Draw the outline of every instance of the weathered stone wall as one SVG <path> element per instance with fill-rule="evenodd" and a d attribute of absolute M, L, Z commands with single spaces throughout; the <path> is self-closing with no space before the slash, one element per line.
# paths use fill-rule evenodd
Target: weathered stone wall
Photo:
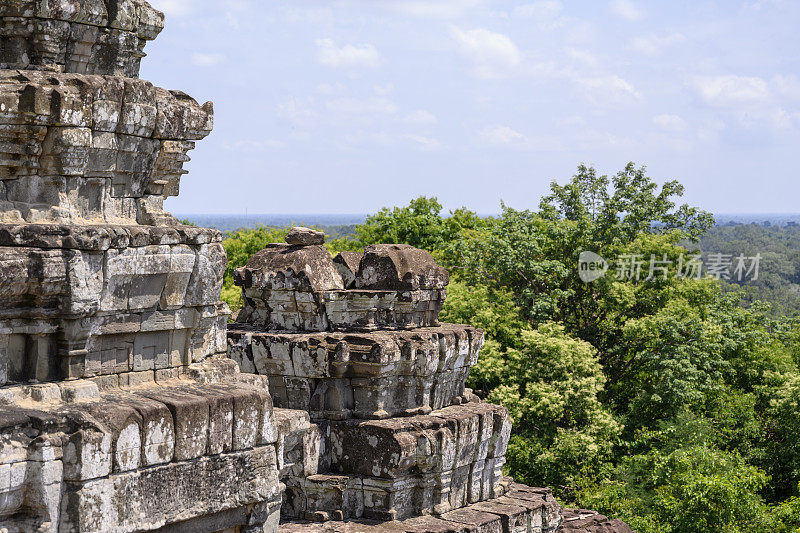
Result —
<path fill-rule="evenodd" d="M 143 0 L 6 0 L 0 4 L 0 37 L 4 46 L 0 49 L 0 69 L 32 70 L 94 74 L 104 74 L 132 78 L 138 77 L 140 60 L 145 56 L 143 50 L 147 41 L 155 39 L 164 26 L 164 16 Z"/>
<path fill-rule="evenodd" d="M 36 71 L 0 70 L 0 145 L 3 153 L 0 159 L 0 222 L 91 224 L 131 224 L 160 225 L 177 223 L 162 210 L 164 197 L 177 195 L 188 152 L 213 129 L 213 106 L 209 102 L 202 106 L 183 93 L 161 89 L 144 80 L 95 75 L 46 73 Z"/>
<path fill-rule="evenodd" d="M 219 299 L 226 258 L 219 231 L 183 226 L 162 209 L 164 197 L 177 194 L 187 152 L 213 129 L 213 108 L 177 91 L 168 91 L 136 78 L 146 41 L 155 38 L 163 25 L 163 16 L 142 0 L 0 0 L 0 530 L 12 532 L 44 531 L 213 531 L 235 528 L 240 531 L 276 531 L 281 499 L 279 447 L 287 438 L 278 434 L 266 377 L 242 374 L 226 354 L 227 308 Z"/>

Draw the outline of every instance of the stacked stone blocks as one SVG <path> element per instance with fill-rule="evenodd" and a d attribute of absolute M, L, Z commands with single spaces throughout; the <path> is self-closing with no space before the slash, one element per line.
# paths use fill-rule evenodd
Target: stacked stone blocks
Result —
<path fill-rule="evenodd" d="M 323 522 L 377 520 L 388 526 L 421 516 L 464 512 L 469 506 L 503 497 L 510 487 L 502 472 L 511 426 L 507 409 L 478 401 L 464 385 L 470 367 L 476 363 L 484 332 L 469 326 L 439 323 L 437 319 L 446 294 L 447 272 L 436 264 L 427 252 L 405 245 L 379 245 L 367 247 L 363 253 L 345 253 L 332 258 L 310 229 L 298 228 L 302 243 L 290 233 L 285 244 L 269 245 L 235 273 L 235 282 L 243 288 L 244 307 L 228 330 L 229 355 L 245 371 L 267 377 L 276 407 L 310 413 L 307 428 L 281 447 L 296 467 L 279 474 L 286 487 L 282 510 L 287 532 L 301 520 Z M 542 526 L 544 531 L 554 531 L 560 516 L 555 514 Z"/>
<path fill-rule="evenodd" d="M 226 354 L 227 307 L 219 299 L 226 258 L 219 231 L 184 226 L 163 210 L 164 197 L 177 194 L 189 150 L 213 128 L 213 105 L 200 105 L 182 92 L 164 90 L 137 78 L 143 47 L 163 28 L 163 15 L 141 0 L 0 0 L 0 530 L 11 532 L 170 531 L 276 531 L 281 499 L 278 447 L 286 438 L 279 436 L 266 378 L 242 373 Z"/>

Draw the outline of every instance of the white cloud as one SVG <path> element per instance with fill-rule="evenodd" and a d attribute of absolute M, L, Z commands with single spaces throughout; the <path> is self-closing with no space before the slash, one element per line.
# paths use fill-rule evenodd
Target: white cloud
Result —
<path fill-rule="evenodd" d="M 435 138 L 411 134 L 400 134 L 384 131 L 375 131 L 371 129 L 369 130 L 358 130 L 347 133 L 334 141 L 339 146 L 343 148 L 355 148 L 371 146 L 387 147 L 408 146 L 424 152 L 431 152 L 439 150 L 442 148 L 441 142 Z"/>
<path fill-rule="evenodd" d="M 424 110 L 415 110 L 408 114 L 403 118 L 403 121 L 410 124 L 421 125 L 432 125 L 437 123 L 438 121 L 436 116 L 428 111 Z"/>
<path fill-rule="evenodd" d="M 384 96 L 390 94 L 394 89 L 394 85 L 391 83 L 380 85 L 373 85 L 373 89 L 376 95 Z"/>
<path fill-rule="evenodd" d="M 610 6 L 613 13 L 626 20 L 635 21 L 642 19 L 644 15 L 640 8 L 631 0 L 611 0 Z"/>
<path fill-rule="evenodd" d="M 531 137 L 524 134 L 506 125 L 495 124 L 487 126 L 478 132 L 478 139 L 484 144 L 493 146 L 522 151 L 556 151 L 563 150 L 563 145 L 561 140 L 552 135 Z"/>
<path fill-rule="evenodd" d="M 328 7 L 309 7 L 301 8 L 293 7 L 285 10 L 285 16 L 288 21 L 292 23 L 300 23 L 306 28 L 312 25 L 331 25 L 336 19 L 332 9 Z"/>
<path fill-rule="evenodd" d="M 653 123 L 663 130 L 671 132 L 677 132 L 685 130 L 686 126 L 686 123 L 684 119 L 677 115 L 671 114 L 661 114 L 653 117 Z"/>
<path fill-rule="evenodd" d="M 717 106 L 728 106 L 766 102 L 769 97 L 769 91 L 766 81 L 760 78 L 732 75 L 699 77 L 695 81 L 695 87 L 701 99 L 707 104 Z"/>
<path fill-rule="evenodd" d="M 311 122 L 317 116 L 312 107 L 312 101 L 309 99 L 302 100 L 295 97 L 289 97 L 286 101 L 280 104 L 276 107 L 276 112 L 278 116 L 287 120 L 297 125 Z"/>
<path fill-rule="evenodd" d="M 407 15 L 438 18 L 453 18 L 458 17 L 470 10 L 480 6 L 484 0 L 384 0 L 384 5 L 394 10 Z"/>
<path fill-rule="evenodd" d="M 789 112 L 782 108 L 774 108 L 767 113 L 766 120 L 768 124 L 771 124 L 773 128 L 780 130 L 788 130 L 800 125 L 800 112 Z"/>
<path fill-rule="evenodd" d="M 340 98 L 327 102 L 326 106 L 328 110 L 347 114 L 358 115 L 393 114 L 398 111 L 397 106 L 390 100 L 383 98 L 370 98 L 366 99 L 348 98 Z"/>
<path fill-rule="evenodd" d="M 152 0 L 150 3 L 154 8 L 164 12 L 168 16 L 182 17 L 187 15 L 191 12 L 192 6 L 196 3 L 192 0 Z"/>
<path fill-rule="evenodd" d="M 725 128 L 724 122 L 718 119 L 706 119 L 700 126 L 697 131 L 697 136 L 700 141 L 705 142 L 715 142 L 719 140 L 721 134 Z"/>
<path fill-rule="evenodd" d="M 492 125 L 484 127 L 478 134 L 480 139 L 490 144 L 501 145 L 506 145 L 522 143 L 527 141 L 527 137 L 519 132 L 505 125 Z"/>
<path fill-rule="evenodd" d="M 357 130 L 343 135 L 334 141 L 338 146 L 345 148 L 351 148 L 376 145 L 386 147 L 396 144 L 396 137 L 386 132 L 369 130 Z"/>
<path fill-rule="evenodd" d="M 453 26 L 451 34 L 458 44 L 463 55 L 469 59 L 473 66 L 473 75 L 482 78 L 492 78 L 499 77 L 515 68 L 520 62 L 520 53 L 518 47 L 505 35 L 484 29 L 462 30 Z"/>
<path fill-rule="evenodd" d="M 785 98 L 793 100 L 800 100 L 800 81 L 797 76 L 791 75 L 786 76 L 778 75 L 773 78 L 771 83 L 777 94 Z"/>
<path fill-rule="evenodd" d="M 577 80 L 587 94 L 592 99 L 598 102 L 621 101 L 631 99 L 639 99 L 642 97 L 635 88 L 628 82 L 622 78 L 616 75 L 608 75 L 599 77 L 587 78 L 581 78 Z"/>
<path fill-rule="evenodd" d="M 551 19 L 560 14 L 563 9 L 563 4 L 557 0 L 540 0 L 530 3 L 516 6 L 512 12 L 512 16 L 524 18 Z"/>
<path fill-rule="evenodd" d="M 596 56 L 589 51 L 570 47 L 565 50 L 567 56 L 574 60 L 581 62 L 588 66 L 595 67 L 599 66 L 599 62 Z"/>
<path fill-rule="evenodd" d="M 680 43 L 685 40 L 685 36 L 680 33 L 673 33 L 673 34 L 661 36 L 654 35 L 640 36 L 633 39 L 630 46 L 634 50 L 645 55 L 653 56 L 659 53 L 666 48 Z"/>
<path fill-rule="evenodd" d="M 586 120 L 584 117 L 577 115 L 572 115 L 570 116 L 562 117 L 555 119 L 555 123 L 561 126 L 572 128 L 584 128 L 586 125 Z"/>
<path fill-rule="evenodd" d="M 441 142 L 437 139 L 434 138 L 416 135 L 408 135 L 407 139 L 413 142 L 420 150 L 425 151 L 436 151 L 442 148 Z"/>
<path fill-rule="evenodd" d="M 800 128 L 800 113 L 797 104 L 800 99 L 800 81 L 794 76 L 775 76 L 768 80 L 760 77 L 731 75 L 722 75 L 696 78 L 694 82 L 697 95 L 706 104 L 720 109 L 726 130 L 735 138 L 763 141 L 768 136 Z"/>
<path fill-rule="evenodd" d="M 320 39 L 316 41 L 318 49 L 317 59 L 322 64 L 332 68 L 373 68 L 378 67 L 381 63 L 381 58 L 375 46 L 371 44 L 363 44 L 357 45 L 347 44 L 338 48 L 332 39 Z"/>
<path fill-rule="evenodd" d="M 216 53 L 194 53 L 191 57 L 191 62 L 194 66 L 203 67 L 210 67 L 215 66 L 219 64 L 225 59 L 224 55 Z"/>
<path fill-rule="evenodd" d="M 338 83 L 322 83 L 316 86 L 316 93 L 324 95 L 329 95 L 340 94 L 344 92 L 345 88 L 344 84 Z"/>
<path fill-rule="evenodd" d="M 243 17 L 246 17 L 247 13 L 253 9 L 253 7 L 248 0 L 224 0 L 221 7 L 225 8 L 225 13 L 224 17 L 229 26 L 234 29 L 239 29 L 243 20 Z"/>
<path fill-rule="evenodd" d="M 784 0 L 758 0 L 753 2 L 749 2 L 746 6 L 752 9 L 758 11 L 762 9 L 767 9 L 776 7 L 780 7 Z"/>

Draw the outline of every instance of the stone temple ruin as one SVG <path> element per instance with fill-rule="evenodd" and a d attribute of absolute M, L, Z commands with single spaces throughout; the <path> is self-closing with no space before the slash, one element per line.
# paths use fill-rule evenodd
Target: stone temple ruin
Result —
<path fill-rule="evenodd" d="M 463 384 L 484 340 L 480 329 L 437 322 L 449 277 L 426 252 L 401 245 L 381 245 L 331 258 L 316 231 L 297 229 L 281 244 L 270 245 L 235 274 L 246 303 L 236 323 L 228 325 L 229 310 L 219 299 L 226 258 L 219 231 L 184 226 L 163 210 L 164 198 L 176 194 L 188 151 L 212 130 L 213 108 L 177 91 L 164 90 L 137 78 L 145 44 L 163 29 L 163 15 L 143 0 L 0 0 L 0 532 L 280 532 L 309 531 L 483 532 L 628 531 L 627 526 L 589 511 L 562 509 L 548 490 L 524 487 L 503 476 L 504 455 L 511 428 L 506 409 L 479 401 Z"/>

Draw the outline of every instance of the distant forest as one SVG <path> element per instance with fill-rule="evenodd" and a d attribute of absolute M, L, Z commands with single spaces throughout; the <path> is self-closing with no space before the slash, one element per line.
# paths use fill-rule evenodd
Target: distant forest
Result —
<path fill-rule="evenodd" d="M 738 224 L 732 223 L 712 227 L 701 239 L 699 245 L 700 250 L 705 253 L 715 253 L 730 254 L 735 257 L 741 254 L 750 257 L 761 254 L 759 275 L 757 280 L 720 280 L 725 291 L 742 291 L 742 303 L 746 306 L 758 300 L 771 304 L 771 313 L 775 316 L 797 317 L 800 313 L 800 226 L 795 221 L 783 226 L 773 225 L 768 222 L 759 224 Z"/>

